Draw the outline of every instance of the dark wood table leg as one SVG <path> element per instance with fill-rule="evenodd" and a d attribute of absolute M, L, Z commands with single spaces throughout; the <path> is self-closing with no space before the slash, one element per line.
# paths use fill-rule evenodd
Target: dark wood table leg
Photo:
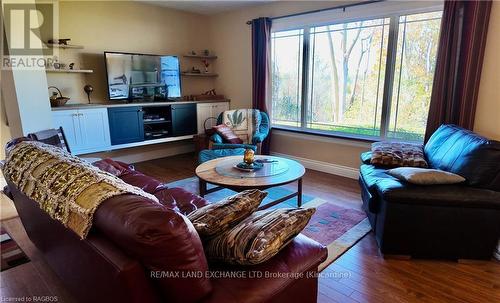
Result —
<path fill-rule="evenodd" d="M 298 181 L 298 190 L 297 203 L 298 207 L 301 207 L 302 205 L 302 179 L 301 177 Z"/>
<path fill-rule="evenodd" d="M 206 195 L 207 189 L 207 182 L 200 178 L 198 178 L 199 180 L 199 188 L 200 196 L 203 197 Z"/>

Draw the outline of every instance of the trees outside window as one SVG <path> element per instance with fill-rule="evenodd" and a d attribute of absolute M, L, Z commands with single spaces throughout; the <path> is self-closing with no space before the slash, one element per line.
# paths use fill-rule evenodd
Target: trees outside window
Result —
<path fill-rule="evenodd" d="M 411 140 L 423 140 L 433 80 L 440 26 L 441 12 L 431 12 L 418 14 L 395 16 L 329 25 L 305 27 L 297 30 L 274 32 L 272 36 L 272 120 L 274 126 L 291 127 L 307 131 L 342 134 L 357 137 L 378 137 Z"/>

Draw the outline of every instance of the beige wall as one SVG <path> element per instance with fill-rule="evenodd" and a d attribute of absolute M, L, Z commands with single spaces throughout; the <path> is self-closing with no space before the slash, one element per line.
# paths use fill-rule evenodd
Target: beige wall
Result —
<path fill-rule="evenodd" d="M 4 104 L 5 100 L 3 98 L 3 94 L 0 94 L 0 103 L 1 101 L 0 108 L 0 160 L 5 158 L 5 152 L 4 147 L 6 143 L 10 140 L 12 136 L 11 135 L 10 128 L 7 124 L 8 122 L 6 118 L 5 108 Z"/>
<path fill-rule="evenodd" d="M 475 119 L 474 131 L 493 139 L 500 140 L 500 78 L 499 74 L 500 68 L 500 2 L 493 1 L 492 9 L 490 19 L 485 53 L 480 85 L 478 101 Z"/>
<path fill-rule="evenodd" d="M 49 85 L 54 85 L 60 88 L 64 93 L 73 99 L 68 103 L 86 103 L 87 99 L 83 89 L 84 84 L 90 84 L 94 87 L 93 100 L 96 104 L 107 100 L 105 69 L 103 55 L 104 51 L 118 51 L 157 54 L 166 54 L 181 55 L 193 50 L 199 51 L 208 48 L 210 40 L 208 34 L 209 29 L 206 25 L 207 17 L 152 5 L 128 1 L 67 1 L 59 3 L 59 22 L 60 38 L 72 38 L 71 43 L 85 46 L 84 50 L 74 50 L 68 49 L 59 51 L 60 61 L 64 63 L 76 62 L 77 68 L 94 69 L 94 74 L 48 74 Z M 214 87 L 214 80 L 207 78 L 183 78 L 183 94 L 191 94 L 204 92 Z M 202 63 L 181 57 L 181 69 L 185 70 Z"/>

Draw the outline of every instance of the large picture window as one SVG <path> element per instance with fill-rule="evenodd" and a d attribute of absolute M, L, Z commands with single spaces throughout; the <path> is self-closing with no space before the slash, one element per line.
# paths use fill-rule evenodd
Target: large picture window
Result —
<path fill-rule="evenodd" d="M 302 26 L 298 29 L 272 32 L 272 122 L 274 127 L 297 129 L 302 131 L 356 137 L 369 137 L 423 141 L 432 87 L 440 27 L 441 11 L 414 14 L 401 14 L 343 23 L 335 23 L 318 26 Z"/>

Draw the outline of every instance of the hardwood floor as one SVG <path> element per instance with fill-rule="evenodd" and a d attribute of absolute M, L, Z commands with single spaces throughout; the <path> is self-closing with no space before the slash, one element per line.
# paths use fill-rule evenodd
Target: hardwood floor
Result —
<path fill-rule="evenodd" d="M 319 281 L 318 302 L 478 302 L 500 302 L 500 263 L 495 261 L 475 261 L 465 264 L 449 261 L 384 259 L 378 250 L 373 234 L 370 233 L 323 271 Z M 40 253 L 29 240 L 18 218 L 0 223 L 8 231 L 33 261 L 0 273 L 0 300 L 5 297 L 58 296 L 58 302 L 74 302 L 62 283 L 41 257 Z M 328 200 L 349 207 L 360 209 L 361 203 L 357 181 L 345 178 L 308 170 L 303 180 L 304 194 Z M 166 182 L 192 177 L 196 163 L 195 156 L 189 154 L 135 164 L 136 169 Z"/>

